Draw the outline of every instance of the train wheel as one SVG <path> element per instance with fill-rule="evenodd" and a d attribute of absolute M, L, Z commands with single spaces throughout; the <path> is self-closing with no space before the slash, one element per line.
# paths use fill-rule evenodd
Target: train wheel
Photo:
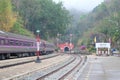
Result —
<path fill-rule="evenodd" d="M 1 54 L 0 57 L 1 60 L 4 60 L 5 59 L 5 55 Z"/>
<path fill-rule="evenodd" d="M 22 56 L 22 54 L 20 53 L 16 55 L 18 56 L 16 57 L 21 58 Z"/>
<path fill-rule="evenodd" d="M 10 58 L 10 54 L 6 54 L 6 58 L 9 59 Z"/>

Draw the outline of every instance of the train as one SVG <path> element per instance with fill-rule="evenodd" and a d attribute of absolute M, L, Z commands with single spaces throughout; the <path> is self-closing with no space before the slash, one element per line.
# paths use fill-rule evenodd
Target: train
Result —
<path fill-rule="evenodd" d="M 8 32 L 0 31 L 0 60 L 2 60 L 16 57 L 17 58 L 23 57 L 34 56 L 36 55 L 37 47 L 36 38 L 32 38 L 25 36 L 12 33 Z M 40 55 L 42 55 L 52 53 L 55 51 L 55 45 L 51 43 L 50 43 L 47 41 L 41 39 L 40 42 L 40 46 L 39 44 L 40 48 Z"/>

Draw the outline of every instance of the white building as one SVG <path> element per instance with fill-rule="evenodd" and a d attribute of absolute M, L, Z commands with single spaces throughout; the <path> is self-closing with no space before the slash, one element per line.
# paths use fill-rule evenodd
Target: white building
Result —
<path fill-rule="evenodd" d="M 96 43 L 95 47 L 96 45 L 96 54 L 99 55 L 110 55 L 110 43 Z"/>

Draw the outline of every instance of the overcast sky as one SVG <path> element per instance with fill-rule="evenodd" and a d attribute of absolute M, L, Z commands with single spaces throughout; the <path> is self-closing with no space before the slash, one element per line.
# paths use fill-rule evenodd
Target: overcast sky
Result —
<path fill-rule="evenodd" d="M 92 8 L 94 8 L 102 2 L 105 0 L 52 0 L 56 2 L 62 1 L 64 6 L 68 9 L 70 8 L 74 8 L 81 11 L 81 10 L 84 11 L 90 11 L 94 9 Z"/>

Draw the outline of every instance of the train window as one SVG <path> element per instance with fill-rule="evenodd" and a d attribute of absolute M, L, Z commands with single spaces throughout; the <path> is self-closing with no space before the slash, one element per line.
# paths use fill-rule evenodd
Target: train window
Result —
<path fill-rule="evenodd" d="M 5 39 L 5 45 L 9 45 L 9 40 Z"/>
<path fill-rule="evenodd" d="M 43 43 L 43 47 L 47 47 L 47 44 L 45 43 Z"/>
<path fill-rule="evenodd" d="M 30 46 L 32 47 L 33 46 L 33 42 L 30 42 L 29 45 Z"/>
<path fill-rule="evenodd" d="M 20 46 L 20 42 L 19 41 L 15 41 L 15 45 L 18 46 Z"/>
<path fill-rule="evenodd" d="M 19 41 L 20 46 L 23 46 L 23 42 L 21 41 Z"/>
<path fill-rule="evenodd" d="M 29 43 L 27 42 L 23 42 L 23 46 L 29 46 Z"/>
<path fill-rule="evenodd" d="M 41 43 L 40 46 L 41 48 L 43 45 L 43 43 Z"/>
<path fill-rule="evenodd" d="M 21 46 L 21 41 L 18 41 L 18 46 Z"/>
<path fill-rule="evenodd" d="M 28 46 L 33 46 L 33 44 L 34 43 L 30 42 L 29 41 Z"/>
<path fill-rule="evenodd" d="M 23 46 L 33 46 L 33 43 L 31 42 L 23 42 Z"/>
<path fill-rule="evenodd" d="M 0 39 L 0 45 L 5 45 L 5 39 Z"/>
<path fill-rule="evenodd" d="M 27 42 L 26 46 L 30 46 L 29 42 L 28 44 Z"/>
<path fill-rule="evenodd" d="M 14 40 L 9 40 L 9 45 L 14 45 L 15 40 L 14 42 Z"/>
<path fill-rule="evenodd" d="M 26 46 L 26 42 L 23 42 L 23 46 Z"/>
<path fill-rule="evenodd" d="M 45 47 L 49 47 L 48 43 L 47 45 L 46 43 Z"/>
<path fill-rule="evenodd" d="M 34 44 L 35 48 L 37 45 L 35 42 Z"/>
<path fill-rule="evenodd" d="M 31 44 L 29 42 L 25 45 L 27 46 L 31 46 Z"/>
<path fill-rule="evenodd" d="M 31 46 L 33 46 L 33 42 L 31 42 Z"/>
<path fill-rule="evenodd" d="M 26 46 L 30 46 L 30 43 L 28 42 L 27 41 Z"/>

